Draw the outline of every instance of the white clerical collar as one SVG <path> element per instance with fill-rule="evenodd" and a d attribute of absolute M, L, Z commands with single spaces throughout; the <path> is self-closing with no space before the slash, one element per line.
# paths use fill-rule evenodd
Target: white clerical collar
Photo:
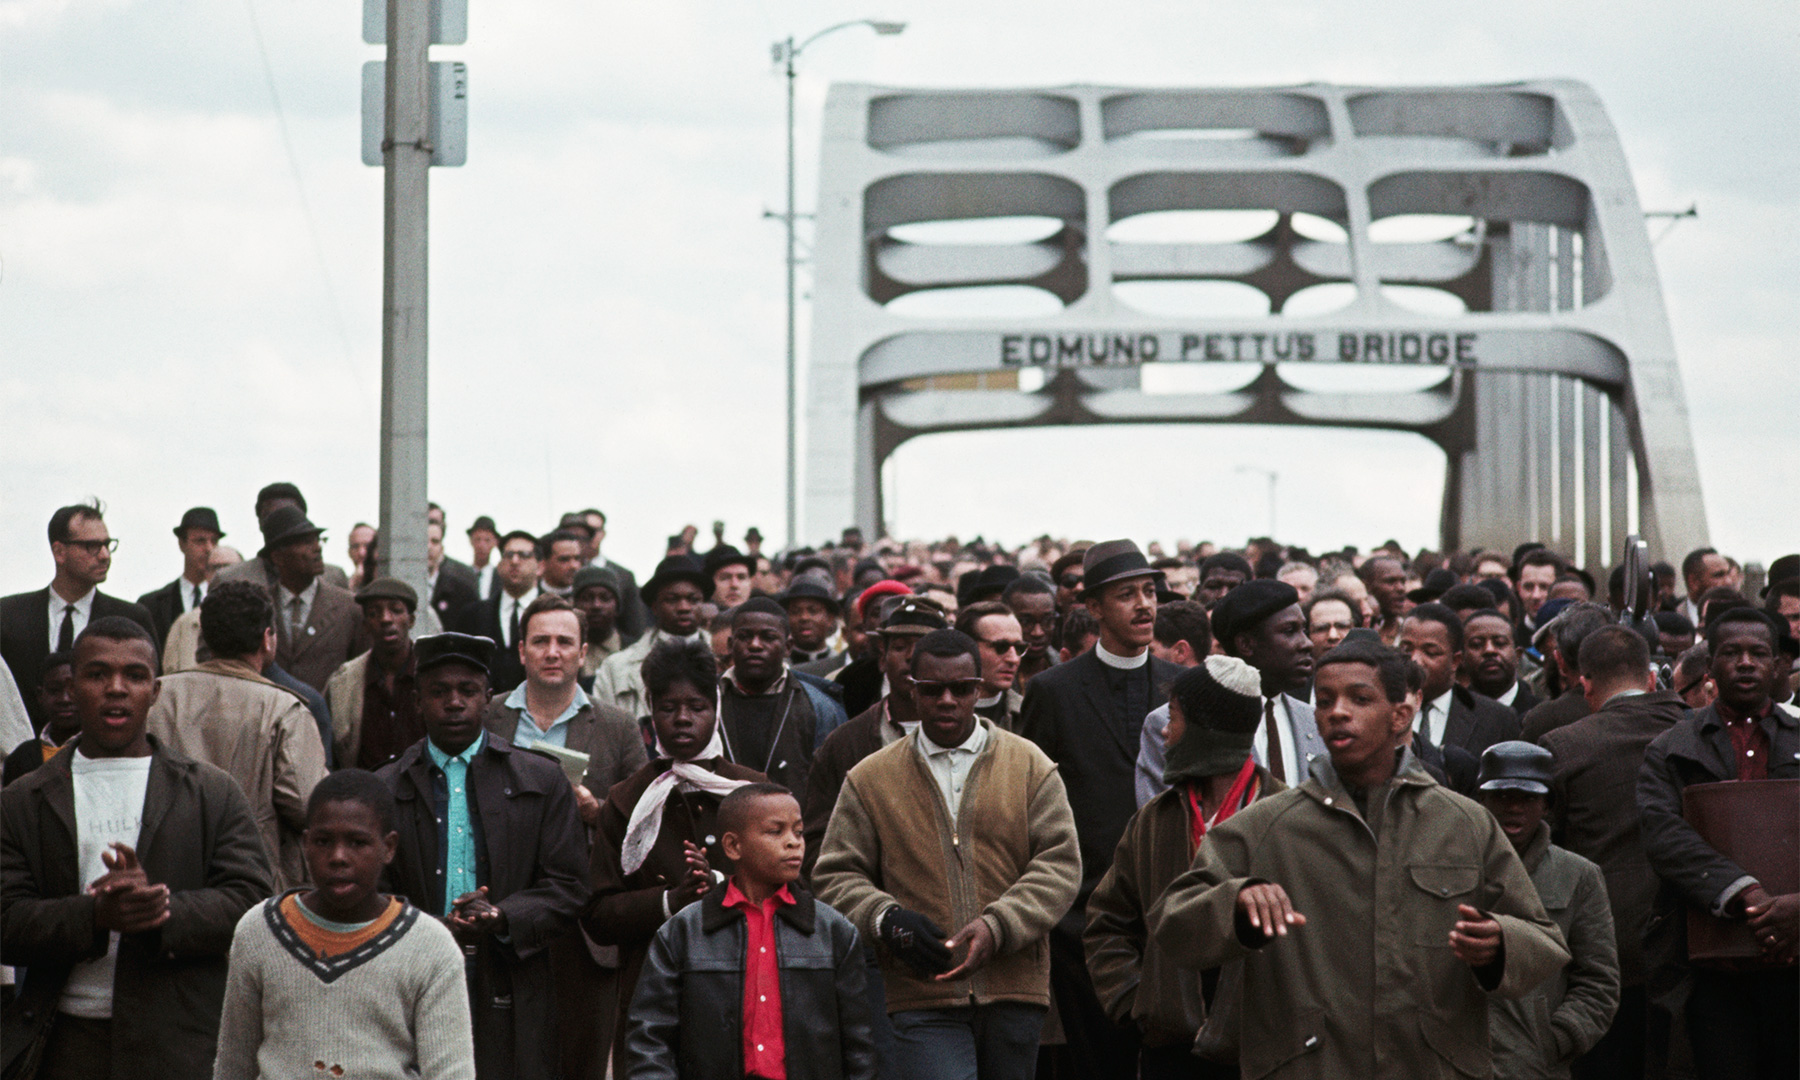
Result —
<path fill-rule="evenodd" d="M 977 698 L 976 705 L 977 709 L 994 707 L 1004 698 L 1004 691 L 996 693 L 989 697 Z"/>
<path fill-rule="evenodd" d="M 1148 648 L 1134 657 L 1127 657 L 1118 655 L 1111 652 L 1100 642 L 1096 642 L 1094 647 L 1097 658 L 1105 665 L 1116 669 L 1127 670 L 1134 670 L 1142 667 L 1149 662 L 1149 652 Z"/>

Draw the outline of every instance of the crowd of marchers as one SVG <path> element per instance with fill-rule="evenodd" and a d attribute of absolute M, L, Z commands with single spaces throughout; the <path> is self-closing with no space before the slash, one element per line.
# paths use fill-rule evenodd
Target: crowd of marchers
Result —
<path fill-rule="evenodd" d="M 1091 1080 L 1095 1078 L 1793 1078 L 1800 1074 L 1800 555 L 1748 567 L 1707 547 L 1670 564 L 1583 568 L 1543 543 L 1465 552 L 1308 551 L 1259 538 L 1239 550 L 1108 541 L 870 543 L 854 528 L 822 547 L 768 553 L 754 528 L 740 548 L 686 527 L 644 580 L 602 554 L 608 523 L 598 509 L 569 513 L 544 532 L 471 523 L 468 564 L 446 555 L 444 511 L 430 506 L 426 591 L 383 573 L 377 530 L 355 525 L 336 565 L 298 487 L 278 482 L 258 493 L 254 556 L 229 548 L 214 509 L 189 509 L 174 527 L 181 576 L 132 602 L 103 593 L 116 545 L 98 501 L 55 509 L 48 522 L 49 585 L 0 600 L 0 964 L 0 1075 L 6 1080 L 153 1077 L 549 1080 Z"/>

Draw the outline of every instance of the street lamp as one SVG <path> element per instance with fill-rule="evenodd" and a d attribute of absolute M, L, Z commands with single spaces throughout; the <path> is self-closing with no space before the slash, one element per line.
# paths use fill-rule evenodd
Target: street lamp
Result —
<path fill-rule="evenodd" d="M 1274 539 L 1277 535 L 1276 494 L 1279 475 L 1277 471 L 1256 466 L 1241 465 L 1235 471 L 1239 473 L 1253 473 L 1265 476 L 1268 483 L 1268 500 L 1269 536 Z"/>
<path fill-rule="evenodd" d="M 795 145 L 795 93 L 796 61 L 807 47 L 829 34 L 852 27 L 866 26 L 883 36 L 897 35 L 905 29 L 906 22 L 860 19 L 829 26 L 796 44 L 792 36 L 774 44 L 771 49 L 773 61 L 785 67 L 787 98 L 786 212 L 783 216 L 786 233 L 786 525 L 787 547 L 797 544 L 797 345 Z"/>

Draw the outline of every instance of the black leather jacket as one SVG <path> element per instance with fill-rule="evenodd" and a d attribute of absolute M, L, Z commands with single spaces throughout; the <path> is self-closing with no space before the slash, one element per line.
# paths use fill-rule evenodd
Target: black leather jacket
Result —
<path fill-rule="evenodd" d="M 626 1049 L 630 1080 L 743 1080 L 743 983 L 748 930 L 741 909 L 724 907 L 722 884 L 666 921 L 650 946 L 631 1007 Z M 775 923 L 788 1080 L 874 1080 L 875 1066 L 865 985 L 867 970 L 854 926 L 796 884 L 789 887 L 797 903 L 779 906 Z"/>

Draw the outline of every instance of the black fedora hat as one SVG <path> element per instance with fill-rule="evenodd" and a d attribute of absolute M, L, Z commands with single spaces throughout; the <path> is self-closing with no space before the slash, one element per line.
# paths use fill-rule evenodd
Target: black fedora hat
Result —
<path fill-rule="evenodd" d="M 1431 571 L 1425 578 L 1420 587 L 1407 592 L 1407 598 L 1416 604 L 1424 603 L 1437 600 L 1458 583 L 1456 575 L 1448 569 L 1439 568 Z"/>
<path fill-rule="evenodd" d="M 823 581 L 811 576 L 804 575 L 795 578 L 784 592 L 777 599 L 785 610 L 795 599 L 810 599 L 823 603 L 835 615 L 840 613 L 840 604 Z"/>
<path fill-rule="evenodd" d="M 691 555 L 673 555 L 665 558 L 658 564 L 654 575 L 641 586 L 640 593 L 645 605 L 654 604 L 661 590 L 668 585 L 680 582 L 692 583 L 701 591 L 703 598 L 710 598 L 714 590 L 713 578 L 705 569 L 700 559 Z"/>
<path fill-rule="evenodd" d="M 1007 564 L 994 564 L 977 571 L 966 572 L 958 581 L 958 605 L 972 603 L 984 599 L 996 599 L 1004 592 L 1005 588 L 1021 576 L 1018 567 Z"/>
<path fill-rule="evenodd" d="M 211 507 L 194 507 L 185 512 L 179 524 L 173 531 L 177 539 L 185 539 L 187 529 L 201 529 L 211 531 L 221 540 L 225 535 L 221 528 L 216 512 Z"/>
<path fill-rule="evenodd" d="M 264 544 L 259 554 L 264 554 L 289 542 L 312 537 L 322 537 L 325 531 L 311 522 L 299 507 L 289 504 L 284 504 L 269 511 L 259 522 Z"/>
<path fill-rule="evenodd" d="M 1086 550 L 1082 564 L 1083 576 L 1082 597 L 1089 597 L 1108 584 L 1137 577 L 1154 576 L 1160 580 L 1164 575 L 1161 571 L 1151 567 L 1146 557 L 1134 542 L 1128 539 L 1119 539 L 1096 544 Z"/>
<path fill-rule="evenodd" d="M 706 574 L 710 577 L 726 566 L 741 565 L 753 575 L 756 569 L 756 558 L 741 551 L 733 545 L 721 544 L 710 550 L 705 556 L 703 568 Z"/>
<path fill-rule="evenodd" d="M 484 530 L 493 534 L 497 537 L 501 534 L 493 518 L 487 515 L 477 517 L 467 531 L 467 535 L 471 536 L 475 533 Z"/>

